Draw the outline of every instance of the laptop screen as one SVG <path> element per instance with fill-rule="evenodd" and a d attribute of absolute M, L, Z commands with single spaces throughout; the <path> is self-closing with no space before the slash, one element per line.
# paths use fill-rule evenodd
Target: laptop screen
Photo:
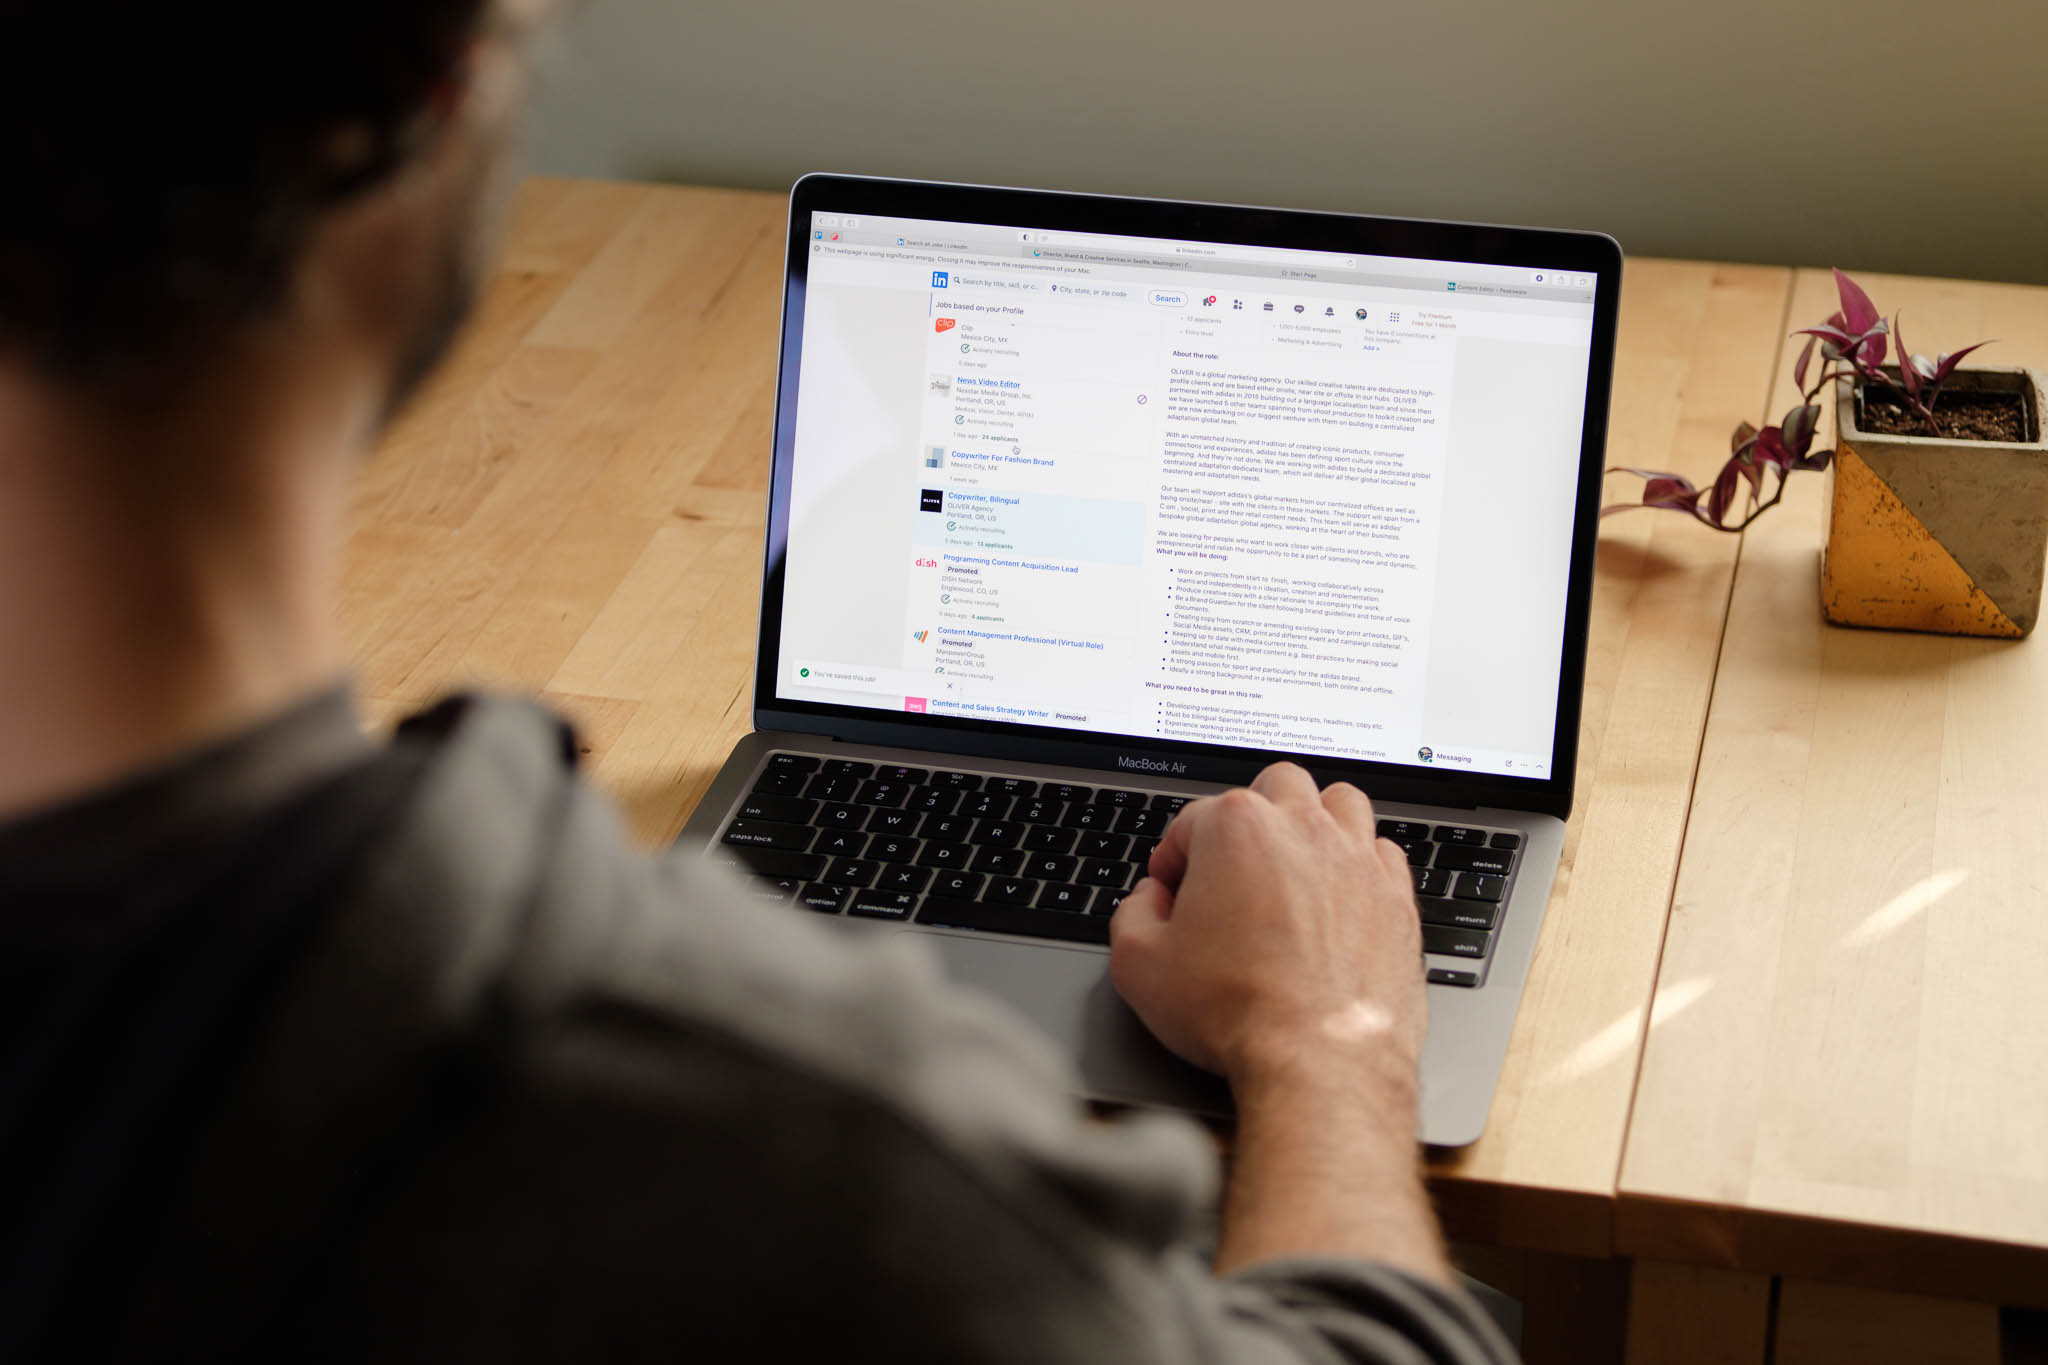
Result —
<path fill-rule="evenodd" d="M 787 702 L 1135 737 L 1154 750 L 1191 743 L 1541 780 L 1572 756 L 1554 753 L 1599 274 L 1584 267 L 1397 256 L 817 210 L 792 221 L 804 261 L 773 697 Z"/>

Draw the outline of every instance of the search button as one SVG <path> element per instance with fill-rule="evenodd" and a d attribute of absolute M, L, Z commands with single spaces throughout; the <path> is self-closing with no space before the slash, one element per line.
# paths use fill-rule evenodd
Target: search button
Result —
<path fill-rule="evenodd" d="M 1161 306 L 1185 308 L 1189 302 L 1189 296 L 1186 292 L 1154 290 L 1150 294 L 1151 303 Z"/>

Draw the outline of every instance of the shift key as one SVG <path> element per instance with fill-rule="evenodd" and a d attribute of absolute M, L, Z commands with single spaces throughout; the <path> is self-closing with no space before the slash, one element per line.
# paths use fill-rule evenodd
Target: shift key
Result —
<path fill-rule="evenodd" d="M 1487 954 L 1490 935 L 1481 931 L 1426 924 L 1422 926 L 1423 946 L 1427 953 L 1466 958 L 1483 958 Z"/>

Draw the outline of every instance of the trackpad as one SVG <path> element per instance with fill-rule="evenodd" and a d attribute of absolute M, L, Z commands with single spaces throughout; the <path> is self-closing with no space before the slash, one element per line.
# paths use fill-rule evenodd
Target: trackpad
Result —
<path fill-rule="evenodd" d="M 955 981 L 989 991 L 1025 1014 L 1076 1060 L 1089 1098 L 1226 1115 L 1232 1112 L 1227 1086 L 1217 1078 L 1177 1059 L 1155 1040 L 1116 993 L 1107 976 L 1107 954 L 1050 944 L 1041 946 L 955 933 L 913 930 L 929 940 Z"/>

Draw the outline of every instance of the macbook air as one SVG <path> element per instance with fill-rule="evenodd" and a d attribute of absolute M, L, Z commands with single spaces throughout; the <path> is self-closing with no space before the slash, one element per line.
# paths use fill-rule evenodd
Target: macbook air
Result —
<path fill-rule="evenodd" d="M 1154 1044 L 1106 980 L 1108 920 L 1178 808 L 1286 758 L 1372 796 L 1383 834 L 1407 850 L 1424 927 L 1431 1024 L 1422 1069 L 1421 1139 L 1458 1146 L 1483 1131 L 1556 873 L 1572 794 L 1621 254 L 1611 238 L 1591 234 L 818 175 L 793 187 L 753 721 L 682 835 L 706 857 L 744 873 L 766 912 L 818 916 L 857 931 L 924 935 L 956 978 L 1001 995 L 1072 1054 L 1094 1098 L 1225 1113 L 1226 1091 Z"/>

